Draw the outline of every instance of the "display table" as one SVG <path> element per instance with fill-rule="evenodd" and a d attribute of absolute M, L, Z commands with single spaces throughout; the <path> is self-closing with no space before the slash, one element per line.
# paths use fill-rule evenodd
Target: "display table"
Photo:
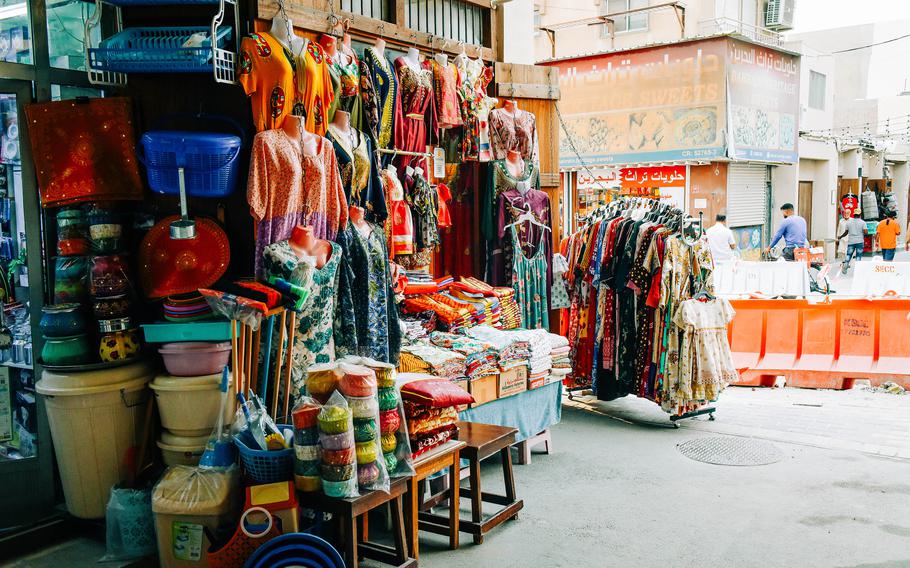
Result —
<path fill-rule="evenodd" d="M 518 429 L 515 442 L 522 442 L 538 435 L 561 420 L 562 381 L 558 381 L 541 387 L 489 402 L 460 412 L 459 417 L 461 421 L 512 427 Z"/>

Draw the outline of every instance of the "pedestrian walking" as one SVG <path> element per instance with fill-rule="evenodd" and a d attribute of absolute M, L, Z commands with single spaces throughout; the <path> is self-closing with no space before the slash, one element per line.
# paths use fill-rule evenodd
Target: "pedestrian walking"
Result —
<path fill-rule="evenodd" d="M 736 243 L 732 232 L 726 225 L 726 214 L 717 214 L 715 218 L 716 223 L 706 231 L 707 238 L 712 255 L 715 262 L 729 261 L 733 259 L 733 253 L 736 248 Z"/>
<path fill-rule="evenodd" d="M 887 262 L 893 262 L 895 255 L 897 240 L 897 236 L 901 234 L 900 226 L 896 219 L 897 215 L 895 211 L 887 211 L 885 220 L 879 222 L 876 230 L 878 235 L 880 248 L 882 252 L 883 260 Z"/>
<path fill-rule="evenodd" d="M 841 269 L 844 274 L 848 272 L 851 261 L 855 256 L 859 262 L 862 256 L 864 247 L 864 239 L 867 232 L 866 224 L 862 219 L 860 210 L 856 208 L 851 219 L 847 221 L 845 231 L 837 237 L 840 240 L 847 236 L 847 249 L 846 256 Z"/>

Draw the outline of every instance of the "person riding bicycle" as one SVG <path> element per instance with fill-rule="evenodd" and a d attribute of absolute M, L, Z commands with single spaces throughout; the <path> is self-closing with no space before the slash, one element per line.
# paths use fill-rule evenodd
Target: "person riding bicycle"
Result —
<path fill-rule="evenodd" d="M 781 208 L 784 219 L 772 239 L 769 246 L 765 250 L 765 254 L 769 254 L 772 248 L 783 238 L 786 246 L 783 250 L 783 257 L 789 261 L 793 261 L 795 257 L 794 254 L 795 248 L 808 247 L 807 230 L 807 224 L 805 219 L 795 213 L 793 204 L 789 203 L 785 203 Z"/>

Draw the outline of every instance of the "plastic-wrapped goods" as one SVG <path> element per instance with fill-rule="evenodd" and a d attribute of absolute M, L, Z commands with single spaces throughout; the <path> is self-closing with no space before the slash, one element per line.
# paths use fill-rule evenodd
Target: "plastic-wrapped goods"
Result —
<path fill-rule="evenodd" d="M 356 471 L 356 458 L 352 412 L 343 396 L 339 392 L 335 392 L 328 399 L 318 414 L 319 441 L 322 448 L 320 469 L 323 491 L 330 497 L 346 498 L 359 496 Z"/>
<path fill-rule="evenodd" d="M 343 362 L 338 366 L 343 373 L 339 383 L 339 391 L 344 394 L 352 412 L 356 447 L 357 474 L 359 486 L 362 491 L 378 490 L 388 492 L 390 487 L 390 479 L 382 458 L 379 426 L 380 420 L 380 410 L 376 377 L 372 370 L 363 366 Z"/>
<path fill-rule="evenodd" d="M 309 397 L 302 397 L 295 405 L 292 411 L 292 418 L 294 429 L 294 440 L 295 458 L 294 471 L 295 485 L 298 490 L 305 492 L 315 492 L 321 488 L 321 480 L 319 468 L 321 461 L 319 442 L 318 416 L 323 406 L 317 401 Z"/>
<path fill-rule="evenodd" d="M 336 389 L 341 378 L 341 372 L 336 362 L 311 366 L 307 370 L 306 386 L 307 394 L 311 397 L 324 404 L 329 400 L 329 398 Z"/>
<path fill-rule="evenodd" d="M 132 489 L 113 487 L 106 509 L 106 553 L 101 561 L 121 561 L 140 558 L 156 553 L 156 542 L 154 520 L 151 504 L 151 489 Z"/>
<path fill-rule="evenodd" d="M 380 437 L 381 447 L 389 476 L 393 478 L 412 476 L 415 472 L 413 465 L 409 437 L 405 417 L 405 412 L 398 388 L 392 387 L 387 389 L 381 387 L 379 397 L 380 411 Z"/>
<path fill-rule="evenodd" d="M 879 213 L 877 195 L 874 191 L 868 190 L 861 193 L 862 216 L 864 220 L 871 221 L 875 221 L 879 220 Z"/>
<path fill-rule="evenodd" d="M 396 369 L 394 365 L 364 357 L 359 359 L 359 364 L 372 370 L 376 376 L 378 387 L 383 388 L 394 387 L 396 378 Z"/>
<path fill-rule="evenodd" d="M 208 567 L 207 552 L 211 544 L 208 535 L 220 536 L 229 535 L 234 531 L 240 507 L 239 472 L 236 466 L 221 470 L 184 466 L 176 466 L 168 469 L 154 488 L 152 494 L 152 509 L 155 514 L 155 519 L 160 565 L 165 568 Z"/>

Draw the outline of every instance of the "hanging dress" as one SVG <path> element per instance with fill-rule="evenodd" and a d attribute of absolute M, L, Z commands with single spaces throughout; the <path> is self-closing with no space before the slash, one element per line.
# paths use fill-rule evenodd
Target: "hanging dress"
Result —
<path fill-rule="evenodd" d="M 392 148 L 395 119 L 395 108 L 398 90 L 396 74 L 388 60 L 373 47 L 370 46 L 364 49 L 361 65 L 362 83 L 364 78 L 368 78 L 372 86 L 372 93 L 368 93 L 362 90 L 362 98 L 371 97 L 371 102 L 364 101 L 364 106 L 374 106 L 376 110 L 375 116 L 372 112 L 366 113 L 366 124 L 370 129 L 379 148 L 388 149 Z"/>
<path fill-rule="evenodd" d="M 387 207 L 376 158 L 369 137 L 352 126 L 347 134 L 333 124 L 329 124 L 327 138 L 332 141 L 335 151 L 343 188 L 349 205 L 356 205 L 366 209 L 368 221 L 382 223 L 387 218 Z"/>
<path fill-rule="evenodd" d="M 409 255 L 414 253 L 414 232 L 413 219 L 410 207 L 405 199 L 405 195 L 400 180 L 388 170 L 384 169 L 380 174 L 384 186 L 389 214 L 385 224 L 385 230 L 390 259 L 398 255 Z"/>
<path fill-rule="evenodd" d="M 539 153 L 535 114 L 517 108 L 513 114 L 504 108 L 498 108 L 490 111 L 489 118 L 490 135 L 493 157 L 497 160 L 505 160 L 510 149 L 519 152 L 523 160 L 538 163 Z"/>
<path fill-rule="evenodd" d="M 428 141 L 428 130 L 435 140 L 438 127 L 433 95 L 432 72 L 425 68 L 413 69 L 404 57 L 399 57 L 394 61 L 398 79 L 399 95 L 396 108 L 394 145 L 396 149 L 413 152 L 425 152 Z M 417 166 L 413 157 L 401 156 L 396 165 L 402 172 L 408 164 Z"/>
<path fill-rule="evenodd" d="M 324 136 L 327 130 L 329 109 L 334 101 L 334 93 L 329 68 L 324 51 L 318 43 L 306 39 L 306 47 L 296 58 L 296 82 L 298 95 L 306 117 L 305 126 L 306 130 L 312 133 Z"/>
<path fill-rule="evenodd" d="M 546 269 L 547 265 L 544 253 L 544 239 L 542 235 L 535 252 L 531 257 L 526 256 L 519 246 L 516 251 L 512 281 L 512 286 L 515 291 L 517 301 L 521 309 L 522 321 L 522 327 L 528 329 L 549 328 L 546 277 Z M 512 239 L 518 243 L 518 233 L 514 225 L 511 228 Z"/>
<path fill-rule="evenodd" d="M 461 106 L 464 129 L 464 137 L 462 141 L 462 154 L 464 160 L 473 160 L 485 162 L 492 160 L 488 115 L 498 102 L 496 98 L 487 96 L 487 88 L 493 77 L 492 68 L 485 65 L 483 61 L 479 59 L 473 60 L 466 57 L 457 57 L 456 62 L 461 78 L 461 85 L 458 91 Z"/>
<path fill-rule="evenodd" d="M 339 110 L 349 112 L 351 116 L 351 126 L 362 130 L 363 119 L 362 114 L 362 102 L 359 89 L 360 81 L 360 71 L 358 59 L 352 56 L 347 56 L 350 60 L 347 64 L 341 62 L 342 55 L 338 54 L 334 59 L 329 59 L 329 71 L 334 93 L 334 100 L 329 110 L 328 117 L 329 124 L 333 121 L 335 112 Z"/>
<path fill-rule="evenodd" d="M 342 259 L 342 248 L 333 241 L 331 255 L 323 267 L 319 268 L 311 267 L 305 270 L 311 275 L 309 288 L 310 294 L 301 311 L 292 347 L 292 393 L 295 397 L 303 394 L 305 387 L 306 369 L 314 364 L 327 363 L 335 360 L 335 349 L 334 326 L 336 304 L 339 288 L 339 269 Z M 292 275 L 299 274 L 299 265 L 308 261 L 300 259 L 291 247 L 288 241 L 284 240 L 266 247 L 263 254 L 266 275 L 284 278 L 293 282 Z"/>
<path fill-rule="evenodd" d="M 436 110 L 439 128 L 444 129 L 455 128 L 463 124 L 458 97 L 458 91 L 460 80 L 460 75 L 455 63 L 443 65 L 434 60 L 427 63 L 432 71 Z"/>
<path fill-rule="evenodd" d="M 241 41 L 237 79 L 251 101 L 253 118 L 257 132 L 280 128 L 284 120 L 292 111 L 296 88 L 294 77 L 293 57 L 278 40 L 266 33 L 253 33 Z"/>

